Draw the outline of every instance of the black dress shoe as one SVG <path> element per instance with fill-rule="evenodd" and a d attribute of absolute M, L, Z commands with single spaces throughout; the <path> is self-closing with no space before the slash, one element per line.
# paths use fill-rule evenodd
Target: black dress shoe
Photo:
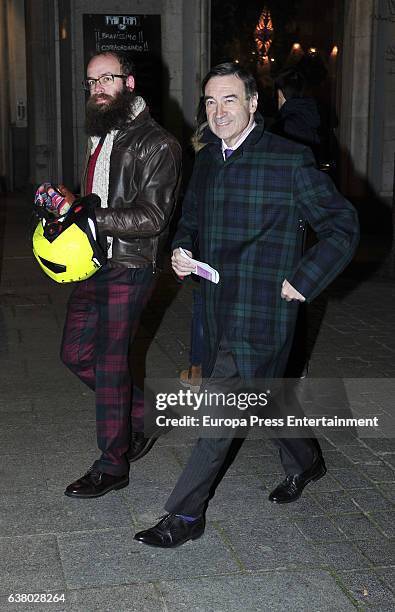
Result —
<path fill-rule="evenodd" d="M 289 475 L 270 493 L 269 498 L 270 501 L 279 504 L 292 502 L 297 500 L 301 495 L 306 485 L 311 482 L 319 479 L 326 474 L 326 469 L 324 461 L 320 456 L 313 464 L 311 468 L 300 474 L 293 475 Z"/>
<path fill-rule="evenodd" d="M 152 546 L 166 548 L 173 548 L 181 545 L 188 541 L 197 539 L 203 535 L 205 527 L 205 521 L 203 516 L 199 517 L 193 522 L 189 522 L 171 513 L 164 516 L 157 525 L 147 530 L 135 534 L 134 539 L 142 543 Z"/>
<path fill-rule="evenodd" d="M 78 498 L 93 498 L 102 496 L 112 490 L 117 490 L 127 486 L 129 483 L 129 479 L 128 474 L 117 476 L 105 473 L 102 472 L 92 467 L 88 471 L 84 476 L 69 485 L 66 489 L 64 493 L 66 496 Z"/>
<path fill-rule="evenodd" d="M 159 432 L 155 432 L 151 435 L 146 438 L 144 432 L 132 432 L 130 446 L 127 455 L 129 462 L 133 462 L 139 460 L 149 452 L 157 440 L 159 436 Z"/>

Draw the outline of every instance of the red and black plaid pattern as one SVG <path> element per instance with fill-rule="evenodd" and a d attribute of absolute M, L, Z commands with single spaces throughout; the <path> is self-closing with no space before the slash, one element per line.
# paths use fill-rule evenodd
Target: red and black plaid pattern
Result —
<path fill-rule="evenodd" d="M 61 358 L 65 365 L 96 393 L 96 408 L 97 442 L 102 454 L 99 460 L 95 462 L 95 467 L 106 473 L 117 475 L 123 474 L 128 471 L 128 465 L 125 455 L 128 449 L 130 438 L 130 426 L 132 383 L 128 362 L 129 345 L 137 330 L 142 311 L 153 291 L 156 278 L 151 267 L 139 269 L 113 268 L 104 267 L 90 279 L 77 284 L 70 297 L 64 329 L 61 351 Z M 136 393 L 137 406 L 141 409 L 141 394 Z"/>

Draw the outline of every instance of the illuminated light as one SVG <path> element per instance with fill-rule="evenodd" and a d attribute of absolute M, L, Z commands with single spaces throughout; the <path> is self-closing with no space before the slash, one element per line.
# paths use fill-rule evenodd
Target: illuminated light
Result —
<path fill-rule="evenodd" d="M 67 25 L 67 21 L 68 20 L 64 19 L 60 27 L 60 39 L 62 40 L 66 40 L 68 36 Z"/>
<path fill-rule="evenodd" d="M 301 49 L 301 45 L 298 43 L 294 43 L 292 47 L 292 50 L 297 51 Z"/>
<path fill-rule="evenodd" d="M 256 45 L 258 55 L 261 61 L 266 64 L 269 62 L 268 53 L 272 42 L 274 29 L 271 17 L 270 10 L 266 7 L 264 7 L 254 31 L 254 38 Z"/>
<path fill-rule="evenodd" d="M 274 58 L 270 58 L 270 61 L 273 62 L 276 60 Z"/>
<path fill-rule="evenodd" d="M 237 59 L 233 60 L 236 62 L 234 63 L 239 63 L 239 60 Z"/>
<path fill-rule="evenodd" d="M 312 54 L 313 55 L 317 53 L 317 49 L 315 47 L 311 47 L 308 49 L 308 53 Z"/>
<path fill-rule="evenodd" d="M 332 49 L 330 54 L 332 57 L 336 57 L 338 54 L 338 47 L 339 46 L 335 45 L 334 46 Z"/>

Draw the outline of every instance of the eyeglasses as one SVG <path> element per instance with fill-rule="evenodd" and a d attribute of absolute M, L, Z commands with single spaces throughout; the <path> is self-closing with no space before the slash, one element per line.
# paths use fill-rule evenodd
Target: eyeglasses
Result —
<path fill-rule="evenodd" d="M 109 86 L 113 83 L 115 78 L 127 79 L 126 75 L 110 74 L 105 74 L 98 78 L 91 78 L 85 79 L 82 83 L 85 90 L 90 91 L 94 89 L 97 82 L 103 87 Z"/>

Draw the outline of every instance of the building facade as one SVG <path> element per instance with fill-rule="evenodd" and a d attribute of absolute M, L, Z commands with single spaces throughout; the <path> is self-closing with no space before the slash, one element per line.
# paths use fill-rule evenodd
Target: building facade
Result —
<path fill-rule="evenodd" d="M 186 146 L 193 127 L 201 79 L 210 65 L 212 0 L 69 0 L 4 0 L 0 5 L 0 41 L 3 52 L 0 56 L 0 175 L 1 189 L 21 189 L 44 181 L 63 182 L 74 189 L 78 188 L 85 139 L 83 126 L 84 120 L 85 94 L 81 85 L 84 75 L 88 16 L 96 23 L 98 18 L 109 17 L 108 24 L 117 23 L 117 34 L 90 32 L 89 36 L 108 37 L 112 44 L 123 44 L 126 39 L 160 49 L 160 61 L 151 56 L 152 88 L 160 103 L 162 123 Z M 390 207 L 393 195 L 395 138 L 395 4 L 393 0 L 338 0 L 340 25 L 336 43 L 338 50 L 336 109 L 339 122 L 336 133 L 341 148 L 340 187 L 347 196 L 363 198 L 371 192 Z M 135 25 L 134 33 L 128 34 L 129 23 Z"/>

